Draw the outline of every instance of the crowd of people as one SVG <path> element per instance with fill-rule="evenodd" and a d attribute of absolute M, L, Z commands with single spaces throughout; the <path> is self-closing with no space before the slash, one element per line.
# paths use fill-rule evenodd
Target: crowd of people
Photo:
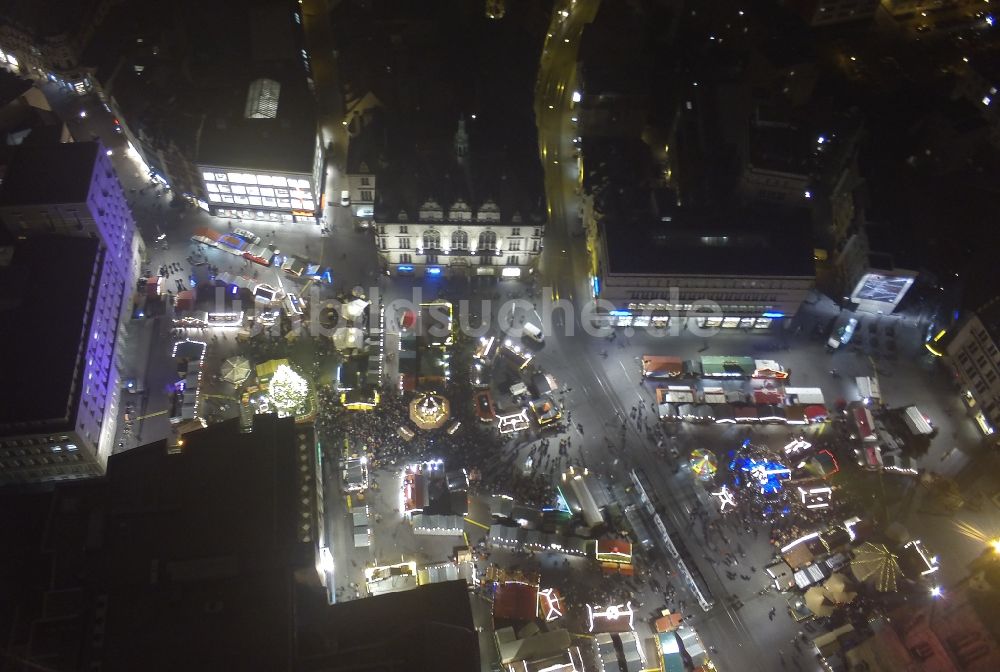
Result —
<path fill-rule="evenodd" d="M 367 454 L 373 469 L 433 459 L 443 459 L 448 470 L 463 468 L 479 477 L 472 484 L 485 494 L 505 494 L 526 505 L 543 506 L 553 503 L 552 477 L 546 472 L 525 473 L 517 459 L 516 445 L 485 426 L 463 408 L 472 404 L 460 398 L 460 390 L 446 388 L 442 394 L 451 401 L 453 412 L 461 423 L 455 432 L 449 432 L 452 421 L 445 422 L 441 429 L 419 430 L 410 419 L 409 405 L 414 393 L 399 394 L 394 391 L 383 391 L 379 405 L 372 411 L 354 411 L 345 409 L 331 387 L 320 387 L 318 391 L 319 409 L 316 425 L 323 443 L 338 453 L 344 448 L 346 438 L 350 453 Z"/>
<path fill-rule="evenodd" d="M 843 509 L 846 503 L 836 500 L 830 501 L 827 507 L 810 509 L 786 485 L 775 492 L 765 492 L 753 472 L 729 473 L 727 482 L 737 504 L 736 512 L 746 529 L 758 529 L 762 522 L 770 526 L 770 542 L 779 548 L 804 535 L 827 526 L 831 521 L 846 518 L 847 514 Z M 767 450 L 747 443 L 737 453 L 737 457 L 746 457 L 762 462 L 776 460 Z"/>

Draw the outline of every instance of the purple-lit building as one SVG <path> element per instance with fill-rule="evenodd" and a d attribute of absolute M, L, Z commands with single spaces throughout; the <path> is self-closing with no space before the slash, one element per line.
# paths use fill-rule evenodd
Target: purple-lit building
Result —
<path fill-rule="evenodd" d="M 0 187 L 0 219 L 15 242 L 1 258 L 0 270 L 7 278 L 0 288 L 0 341 L 8 363 L 8 384 L 0 394 L 0 484 L 64 480 L 101 474 L 112 451 L 121 385 L 119 361 L 132 290 L 138 277 L 142 245 L 121 186 L 103 147 L 96 143 L 73 143 L 49 146 L 19 148 Z"/>

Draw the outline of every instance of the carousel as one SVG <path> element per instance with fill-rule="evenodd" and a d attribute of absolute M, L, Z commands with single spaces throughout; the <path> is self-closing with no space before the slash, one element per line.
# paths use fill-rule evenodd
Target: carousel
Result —
<path fill-rule="evenodd" d="M 451 416 L 449 401 L 444 397 L 435 393 L 422 393 L 409 403 L 409 415 L 412 422 L 419 428 L 423 430 L 430 430 L 437 429 L 443 426 Z"/>
<path fill-rule="evenodd" d="M 715 453 L 709 450 L 697 449 L 691 452 L 691 470 L 698 478 L 704 481 L 710 481 L 714 478 L 717 471 L 717 459 Z"/>

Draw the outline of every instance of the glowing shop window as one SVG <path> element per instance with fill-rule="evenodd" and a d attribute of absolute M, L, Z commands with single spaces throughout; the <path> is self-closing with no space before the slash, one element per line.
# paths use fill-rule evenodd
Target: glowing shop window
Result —
<path fill-rule="evenodd" d="M 214 172 L 209 172 L 205 171 L 207 172 L 203 172 L 203 179 L 207 182 L 215 181 L 215 176 Z"/>
<path fill-rule="evenodd" d="M 272 176 L 272 185 L 280 187 L 287 187 L 287 181 L 285 177 L 279 176 Z"/>
<path fill-rule="evenodd" d="M 209 193 L 208 195 L 210 203 L 211 202 L 217 202 L 215 203 L 222 202 L 222 201 L 221 197 L 216 193 Z"/>
<path fill-rule="evenodd" d="M 218 192 L 218 184 L 217 186 L 214 182 L 210 182 L 206 184 L 206 187 L 208 192 Z"/>
<path fill-rule="evenodd" d="M 248 195 L 255 196 L 260 196 L 260 189 L 255 186 L 247 186 L 246 189 Z"/>
<path fill-rule="evenodd" d="M 262 202 L 260 197 L 256 196 L 249 196 L 248 199 L 250 204 L 258 206 L 262 205 Z"/>
<path fill-rule="evenodd" d="M 215 176 L 216 181 L 223 182 L 227 181 L 227 175 L 224 173 L 216 173 Z"/>

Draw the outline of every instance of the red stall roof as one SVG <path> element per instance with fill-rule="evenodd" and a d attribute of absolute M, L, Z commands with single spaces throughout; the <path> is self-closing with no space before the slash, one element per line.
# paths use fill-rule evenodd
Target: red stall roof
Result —
<path fill-rule="evenodd" d="M 869 410 L 865 407 L 857 406 L 852 409 L 852 414 L 862 439 L 866 440 L 874 438 L 873 419 Z"/>

